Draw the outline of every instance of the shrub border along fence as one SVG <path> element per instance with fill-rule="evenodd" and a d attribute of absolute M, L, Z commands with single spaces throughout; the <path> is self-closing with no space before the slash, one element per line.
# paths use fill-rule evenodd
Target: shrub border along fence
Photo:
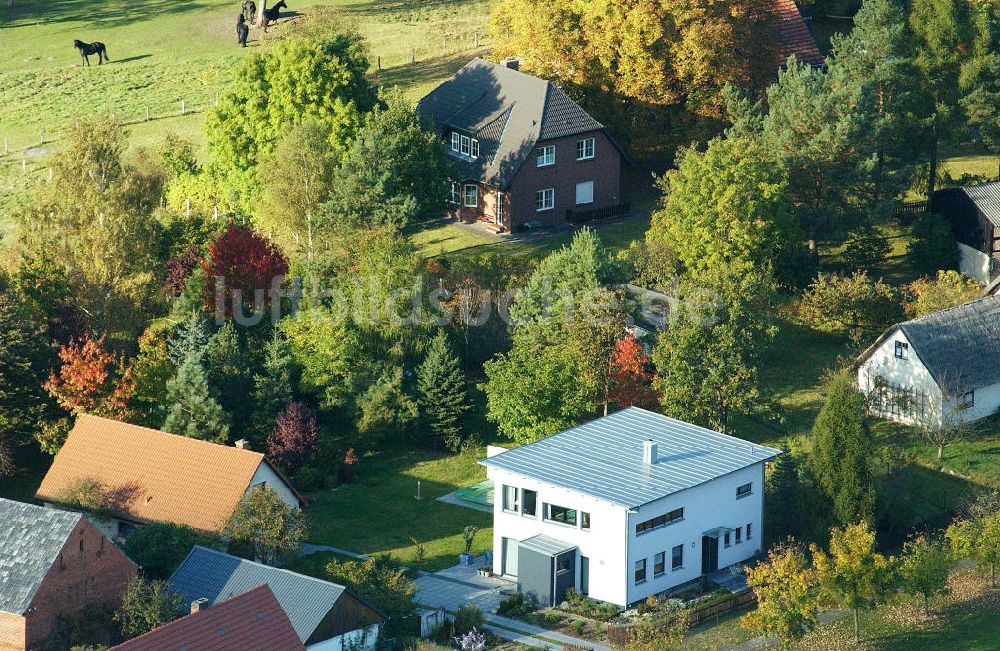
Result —
<path fill-rule="evenodd" d="M 709 619 L 756 603 L 756 596 L 752 590 L 747 589 L 729 595 L 701 606 L 697 606 L 687 611 L 689 626 L 697 625 Z M 608 623 L 605 628 L 608 641 L 615 645 L 628 645 L 632 624 L 618 624 Z M 672 623 L 674 618 L 670 618 L 665 624 Z"/>

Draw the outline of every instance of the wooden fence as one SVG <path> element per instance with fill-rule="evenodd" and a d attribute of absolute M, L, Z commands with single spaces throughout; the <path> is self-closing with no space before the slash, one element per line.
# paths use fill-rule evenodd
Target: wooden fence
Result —
<path fill-rule="evenodd" d="M 897 204 L 894 214 L 895 217 L 903 221 L 909 221 L 918 216 L 925 214 L 928 208 L 928 204 L 927 200 L 920 200 L 916 201 L 904 201 Z"/>
<path fill-rule="evenodd" d="M 709 602 L 703 606 L 697 606 L 687 611 L 689 625 L 693 626 L 715 617 L 722 615 L 731 611 L 750 606 L 756 603 L 756 595 L 749 589 Z M 632 624 L 616 624 L 608 623 L 606 627 L 607 640 L 614 645 L 624 646 L 628 644 L 631 636 Z M 664 625 L 669 626 L 675 619 L 672 617 L 664 620 Z"/>

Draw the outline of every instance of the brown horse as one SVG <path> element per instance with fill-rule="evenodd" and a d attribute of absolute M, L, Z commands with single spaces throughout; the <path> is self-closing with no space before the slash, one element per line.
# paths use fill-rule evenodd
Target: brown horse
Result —
<path fill-rule="evenodd" d="M 264 7 L 262 11 L 261 26 L 266 34 L 267 30 L 267 27 L 272 23 L 276 22 L 280 15 L 280 8 L 287 8 L 285 0 L 280 0 L 273 7 L 269 8 Z"/>

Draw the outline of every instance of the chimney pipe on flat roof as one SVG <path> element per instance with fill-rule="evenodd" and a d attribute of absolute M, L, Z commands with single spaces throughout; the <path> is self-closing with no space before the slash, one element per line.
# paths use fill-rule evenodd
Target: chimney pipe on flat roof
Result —
<path fill-rule="evenodd" d="M 658 445 L 651 439 L 647 439 L 643 444 L 643 461 L 645 465 L 653 465 L 657 463 L 658 457 Z"/>
<path fill-rule="evenodd" d="M 208 599 L 203 597 L 195 600 L 191 602 L 190 607 L 190 613 L 193 614 L 208 609 Z"/>
<path fill-rule="evenodd" d="M 249 450 L 250 448 L 248 440 L 244 439 L 240 439 L 235 442 L 235 447 L 240 449 Z"/>
<path fill-rule="evenodd" d="M 520 65 L 520 58 L 510 58 L 502 61 L 502 65 L 512 70 L 519 71 Z"/>

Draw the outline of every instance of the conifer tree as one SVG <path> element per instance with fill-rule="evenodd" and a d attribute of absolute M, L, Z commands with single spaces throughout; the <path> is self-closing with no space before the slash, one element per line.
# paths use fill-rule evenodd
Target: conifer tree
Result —
<path fill-rule="evenodd" d="M 292 378 L 293 362 L 284 339 L 276 330 L 274 336 L 265 345 L 263 368 L 254 378 L 252 397 L 253 412 L 252 421 L 254 429 L 251 442 L 255 450 L 262 450 L 266 437 L 274 428 L 278 414 L 292 401 Z"/>
<path fill-rule="evenodd" d="M 852 377 L 846 373 L 839 373 L 827 385 L 827 398 L 812 428 L 813 446 L 812 465 L 821 488 L 831 500 L 836 518 L 843 526 L 860 521 L 871 522 L 875 503 L 874 470 L 872 461 L 875 453 L 875 447 L 864 410 L 864 397 L 854 385 Z"/>
<path fill-rule="evenodd" d="M 185 325 L 180 334 L 171 347 L 171 356 L 177 366 L 177 373 L 167 384 L 167 413 L 163 426 L 165 431 L 192 437 L 223 443 L 227 440 L 229 429 L 228 417 L 210 390 L 204 360 L 208 336 L 198 315 L 194 315 Z"/>
<path fill-rule="evenodd" d="M 462 419 L 467 410 L 465 381 L 459 360 L 450 347 L 444 330 L 440 330 L 431 343 L 424 361 L 417 370 L 418 403 L 423 421 L 435 438 L 443 442 L 451 450 L 457 450 L 461 443 Z"/>

